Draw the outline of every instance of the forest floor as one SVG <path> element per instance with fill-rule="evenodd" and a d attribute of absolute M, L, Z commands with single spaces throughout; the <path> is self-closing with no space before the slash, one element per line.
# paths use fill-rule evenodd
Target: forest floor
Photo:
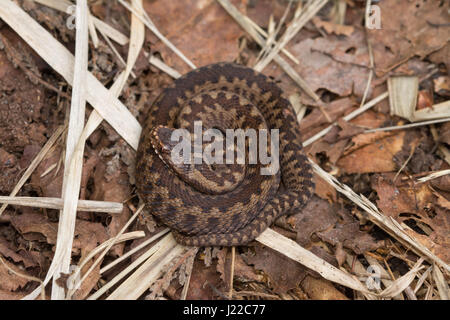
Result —
<path fill-rule="evenodd" d="M 363 299 L 430 300 L 449 299 L 450 251 L 450 10 L 448 1 L 399 1 L 323 0 L 311 1 L 263 0 L 214 0 L 186 1 L 142 0 L 88 1 L 87 9 L 80 5 L 77 29 L 74 6 L 69 0 L 5 0 L 0 9 L 0 217 L 0 299 L 42 298 L 103 299 Z M 141 206 L 135 187 L 135 152 L 145 113 L 158 96 L 173 80 L 195 68 L 224 60 L 249 66 L 273 78 L 283 90 L 297 113 L 306 153 L 315 165 L 315 194 L 304 209 L 279 220 L 248 246 L 193 248 L 177 245 L 169 231 Z"/>

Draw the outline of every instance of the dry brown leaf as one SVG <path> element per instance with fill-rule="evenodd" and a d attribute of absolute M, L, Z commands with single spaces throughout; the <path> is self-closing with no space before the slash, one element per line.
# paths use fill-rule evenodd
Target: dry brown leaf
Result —
<path fill-rule="evenodd" d="M 262 281 L 262 276 L 256 274 L 254 269 L 246 264 L 239 253 L 236 253 L 235 257 L 234 266 L 234 280 L 255 281 Z M 221 278 L 224 283 L 228 286 L 230 281 L 231 257 L 231 252 L 227 248 L 223 248 L 217 255 L 218 260 L 217 263 L 217 271 L 221 274 Z"/>
<path fill-rule="evenodd" d="M 282 254 L 269 248 L 258 245 L 255 248 L 255 256 L 250 253 L 246 254 L 246 259 L 249 264 L 253 264 L 256 269 L 264 271 L 269 277 L 270 281 L 270 285 L 276 293 L 285 293 L 290 290 L 296 288 L 307 274 L 305 268 L 298 263 L 288 258 Z M 289 269 L 289 273 L 285 271 Z"/>
<path fill-rule="evenodd" d="M 322 53 L 315 49 L 315 46 L 333 46 L 335 41 L 340 41 L 332 36 L 326 39 L 321 38 L 313 39 L 307 39 L 297 43 L 291 42 L 285 47 L 301 62 L 293 67 L 308 84 L 313 91 L 321 89 L 325 89 L 339 96 L 344 97 L 354 94 L 359 97 L 363 96 L 367 83 L 368 72 L 366 68 L 353 63 L 346 63 L 337 61 L 327 53 Z M 280 86 L 289 94 L 297 88 L 291 84 L 294 82 L 284 73 L 278 68 L 267 68 L 267 73 L 272 76 L 281 81 Z"/>
<path fill-rule="evenodd" d="M 336 202 L 337 200 L 337 192 L 335 188 L 334 188 L 322 178 L 315 174 L 314 176 L 315 186 L 315 194 L 321 198 L 325 200 L 327 200 L 331 202 Z"/>
<path fill-rule="evenodd" d="M 338 24 L 327 21 L 322 20 L 318 17 L 317 16 L 312 19 L 312 22 L 319 28 L 323 28 L 328 34 L 332 34 L 349 36 L 354 32 L 354 28 L 353 26 L 345 25 Z"/>
<path fill-rule="evenodd" d="M 441 76 L 433 80 L 434 84 L 434 91 L 439 94 L 443 96 L 448 97 L 450 96 L 450 76 Z"/>
<path fill-rule="evenodd" d="M 303 281 L 301 285 L 302 289 L 306 292 L 309 298 L 315 300 L 350 300 L 346 296 L 336 289 L 331 282 L 324 279 L 317 279 L 308 275 Z"/>
<path fill-rule="evenodd" d="M 144 1 L 144 7 L 150 17 L 154 22 L 157 28 L 182 52 L 198 67 L 212 63 L 223 61 L 233 61 L 238 55 L 239 50 L 238 45 L 238 39 L 243 35 L 243 31 L 239 27 L 220 5 L 214 0 L 188 2 L 182 1 Z M 185 73 L 190 70 L 189 66 L 185 63 L 163 44 L 155 39 L 152 34 L 150 42 L 155 43 L 154 51 L 160 51 L 165 63 L 181 73 Z M 239 1 L 234 0 L 232 4 L 237 4 Z"/>
<path fill-rule="evenodd" d="M 106 162 L 106 164 L 100 161 L 95 168 L 93 176 L 94 180 L 94 185 L 92 197 L 93 199 L 100 200 L 118 202 L 122 202 L 128 199 L 131 193 L 131 187 L 128 181 L 128 177 L 125 166 L 120 163 L 118 153 L 112 159 Z M 124 209 L 122 213 L 117 215 L 113 215 L 110 223 L 107 228 L 109 236 L 115 236 L 122 228 L 126 223 L 131 215 L 128 207 L 124 205 Z M 112 250 L 115 255 L 119 256 L 123 253 L 124 245 L 122 242 L 121 244 L 115 245 Z"/>
<path fill-rule="evenodd" d="M 13 247 L 13 243 L 7 241 L 4 237 L 0 236 L 0 252 L 4 257 L 12 259 L 15 263 L 23 263 L 24 267 L 26 268 L 38 266 L 39 264 L 30 252 L 31 251 L 19 250 Z"/>
<path fill-rule="evenodd" d="M 437 198 L 429 187 L 427 182 L 413 186 L 407 181 L 400 185 L 396 185 L 392 182 L 393 174 L 375 175 L 372 180 L 372 188 L 377 192 L 379 200 L 377 202 L 378 206 L 386 216 L 390 217 L 409 226 L 405 231 L 412 235 L 437 256 L 447 263 L 450 261 L 450 241 L 448 235 L 450 220 L 449 210 L 436 205 Z"/>
<path fill-rule="evenodd" d="M 352 221 L 354 222 L 339 223 L 332 229 L 317 233 L 318 237 L 322 240 L 336 246 L 340 244 L 350 249 L 357 254 L 362 254 L 368 251 L 373 251 L 379 248 L 383 243 L 381 242 L 377 242 L 366 232 L 360 231 L 359 226 L 360 225 L 359 221 Z"/>
<path fill-rule="evenodd" d="M 338 218 L 329 202 L 318 198 L 314 196 L 302 211 L 288 218 L 290 224 L 294 225 L 294 229 L 297 230 L 297 237 L 296 241 L 303 246 L 307 246 L 311 241 L 311 236 L 317 232 L 333 228 L 336 223 Z"/>
<path fill-rule="evenodd" d="M 449 13 L 448 14 L 449 4 L 446 0 L 440 6 L 441 1 L 428 1 L 420 0 L 408 1 L 386 0 L 378 4 L 381 10 L 381 18 L 382 24 L 381 29 L 377 29 L 369 30 L 369 39 L 373 47 L 376 71 L 378 75 L 382 75 L 416 55 L 423 58 L 433 52 L 442 48 L 450 40 Z"/>
<path fill-rule="evenodd" d="M 189 288 L 186 299 L 191 300 L 210 300 L 215 299 L 222 294 L 222 281 L 219 274 L 216 270 L 216 266 L 212 265 L 207 268 L 201 260 L 195 259 L 194 264 L 190 281 Z"/>
<path fill-rule="evenodd" d="M 0 261 L 0 291 L 15 291 L 19 289 L 24 287 L 31 280 L 19 276 L 9 271 L 11 269 L 18 273 L 23 275 L 27 275 L 26 271 L 21 270 L 13 264 L 8 261 L 2 256 L 0 257 L 3 261 Z"/>
<path fill-rule="evenodd" d="M 402 150 L 405 138 L 405 132 L 397 132 L 396 134 L 383 138 L 359 148 L 354 151 L 348 152 L 337 162 L 338 166 L 347 173 L 351 174 L 354 173 L 389 172 L 396 170 L 398 168 L 394 160 L 394 155 Z M 383 133 L 385 134 L 374 133 L 376 134 L 363 134 L 363 140 L 372 140 L 369 138 L 376 136 L 378 137 L 389 134 Z M 356 145 L 361 143 L 361 135 L 356 137 L 352 140 Z M 356 149 L 353 146 L 351 150 Z"/>

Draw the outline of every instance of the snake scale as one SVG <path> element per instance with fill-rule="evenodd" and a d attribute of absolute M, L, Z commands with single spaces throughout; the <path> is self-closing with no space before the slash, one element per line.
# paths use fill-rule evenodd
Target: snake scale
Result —
<path fill-rule="evenodd" d="M 282 92 L 275 82 L 264 75 L 246 67 L 231 63 L 218 63 L 196 69 L 175 80 L 172 85 L 166 88 L 151 106 L 144 124 L 137 153 L 136 168 L 136 184 L 139 196 L 157 219 L 171 228 L 175 238 L 181 244 L 197 246 L 230 246 L 243 245 L 253 240 L 282 215 L 295 212 L 303 207 L 312 195 L 314 187 L 312 170 L 302 149 L 299 127 L 294 111 L 288 100 L 282 97 Z M 175 164 L 170 159 L 170 152 L 175 148 L 169 137 L 175 128 L 183 128 L 193 133 L 195 121 L 202 121 L 203 130 L 214 128 L 221 131 L 231 128 L 279 129 L 279 158 L 280 170 L 271 175 L 262 175 L 260 169 L 266 165 L 249 163 L 247 156 L 244 164 Z"/>

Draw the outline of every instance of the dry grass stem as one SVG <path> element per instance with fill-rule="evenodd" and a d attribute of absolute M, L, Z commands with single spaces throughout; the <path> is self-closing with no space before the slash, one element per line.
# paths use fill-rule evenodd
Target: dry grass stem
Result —
<path fill-rule="evenodd" d="M 112 294 L 107 297 L 107 300 L 125 299 L 126 300 L 139 298 L 165 271 L 165 267 L 174 259 L 180 256 L 187 248 L 176 243 L 171 233 L 170 233 L 150 249 L 153 253 L 148 259 L 144 260 L 143 264 L 118 287 Z M 127 267 L 124 271 L 128 271 Z"/>
<path fill-rule="evenodd" d="M 147 240 L 143 242 L 131 250 L 127 252 L 109 264 L 104 267 L 100 269 L 100 274 L 104 273 L 105 272 L 113 267 L 119 263 L 145 247 L 151 243 L 157 240 L 166 234 L 171 230 L 167 228 L 156 234 Z"/>
<path fill-rule="evenodd" d="M 64 288 L 60 287 L 56 281 L 62 273 L 69 273 L 73 239 L 75 230 L 75 226 L 77 206 L 80 189 L 83 164 L 84 143 L 80 145 L 78 143 L 82 135 L 84 124 L 86 101 L 86 82 L 88 67 L 88 50 L 89 46 L 88 31 L 88 9 L 86 0 L 77 0 L 76 15 L 76 39 L 74 73 L 71 104 L 69 119 L 68 133 L 66 141 L 64 173 L 63 181 L 62 196 L 64 204 L 59 219 L 57 239 L 55 253 L 50 267 L 47 276 L 53 274 L 52 299 L 63 299 L 65 296 Z"/>
<path fill-rule="evenodd" d="M 450 169 L 446 169 L 448 170 L 444 170 L 438 171 L 424 177 L 418 179 L 416 180 L 420 183 L 423 183 L 428 181 L 434 179 L 450 174 Z"/>
<path fill-rule="evenodd" d="M 63 209 L 63 199 L 58 198 L 38 197 L 22 197 L 0 196 L 0 203 L 8 204 L 12 205 L 32 207 L 52 209 Z M 123 210 L 123 203 L 102 201 L 82 200 L 78 200 L 77 207 L 77 211 L 99 212 L 112 213 L 121 213 Z"/>
<path fill-rule="evenodd" d="M 382 131 L 390 131 L 407 129 L 417 127 L 434 124 L 446 122 L 450 121 L 450 118 L 445 118 L 443 119 L 439 119 L 414 123 L 409 124 L 405 125 L 394 126 L 388 127 L 380 128 L 365 130 L 365 133 L 379 132 Z"/>
<path fill-rule="evenodd" d="M 159 39 L 177 55 L 188 65 L 193 69 L 196 69 L 196 66 L 178 49 L 163 35 L 159 31 L 154 24 L 143 8 L 141 7 L 139 11 L 129 5 L 126 1 L 122 0 L 118 0 L 119 4 L 120 3 L 126 8 L 140 19 Z"/>
<path fill-rule="evenodd" d="M 269 247 L 281 253 L 307 267 L 317 272 L 326 279 L 364 293 L 370 294 L 365 287 L 365 286 L 348 274 L 338 269 L 324 260 L 318 257 L 309 251 L 303 248 L 295 242 L 269 228 L 256 238 L 256 240 Z"/>
<path fill-rule="evenodd" d="M 0 7 L 0 17 L 20 36 L 56 71 L 63 76 L 69 84 L 73 84 L 74 60 L 73 55 L 48 32 L 18 6 L 10 0 L 5 0 Z M 141 128 L 140 124 L 124 105 L 115 97 L 89 72 L 86 80 L 87 96 L 87 100 L 98 112 L 134 149 L 137 149 Z"/>
<path fill-rule="evenodd" d="M 254 27 L 255 23 L 249 23 L 250 18 L 241 14 L 239 10 L 231 4 L 230 0 L 217 0 L 222 6 L 236 21 L 260 46 L 264 46 L 265 41 Z M 304 80 L 295 71 L 281 56 L 275 54 L 274 60 L 308 95 L 316 101 L 319 101 L 320 99 Z"/>
<path fill-rule="evenodd" d="M 262 71 L 274 58 L 279 52 L 300 30 L 311 18 L 313 18 L 328 1 L 329 0 L 319 0 L 312 2 L 312 1 L 307 3 L 298 17 L 295 17 L 288 27 L 278 43 L 274 46 L 264 59 L 259 62 L 254 68 L 258 71 Z"/>
<path fill-rule="evenodd" d="M 87 278 L 89 275 L 100 262 L 102 262 L 105 255 L 110 250 L 113 245 L 115 245 L 120 237 L 130 225 L 137 217 L 140 214 L 144 207 L 144 205 L 141 205 L 113 239 L 104 249 L 94 262 L 86 272 L 81 278 L 80 282 L 74 282 L 69 286 L 72 288 L 67 294 L 67 298 L 70 299 L 75 292 Z M 78 274 L 81 272 L 81 268 L 76 270 L 73 274 L 73 282 L 77 278 Z"/>

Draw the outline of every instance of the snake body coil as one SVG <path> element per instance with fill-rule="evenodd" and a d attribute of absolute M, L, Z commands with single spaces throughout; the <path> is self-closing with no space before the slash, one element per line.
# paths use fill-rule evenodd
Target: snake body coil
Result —
<path fill-rule="evenodd" d="M 275 218 L 302 208 L 313 193 L 312 170 L 302 150 L 299 128 L 292 105 L 282 97 L 282 91 L 273 81 L 249 68 L 229 63 L 219 63 L 197 69 L 174 81 L 173 85 L 165 89 L 150 109 L 141 136 L 137 154 L 136 183 L 139 195 L 153 214 L 172 229 L 175 239 L 182 244 L 200 246 L 224 246 L 243 245 L 254 239 L 274 222 Z M 175 164 L 170 161 L 170 152 L 174 146 L 169 137 L 175 128 L 181 128 L 193 133 L 195 121 L 202 121 L 203 129 L 216 129 L 224 133 L 226 129 L 279 129 L 280 172 L 272 175 L 261 175 L 261 169 L 267 165 L 249 163 L 247 156 L 245 164 L 220 164 L 216 165 L 200 164 Z"/>

